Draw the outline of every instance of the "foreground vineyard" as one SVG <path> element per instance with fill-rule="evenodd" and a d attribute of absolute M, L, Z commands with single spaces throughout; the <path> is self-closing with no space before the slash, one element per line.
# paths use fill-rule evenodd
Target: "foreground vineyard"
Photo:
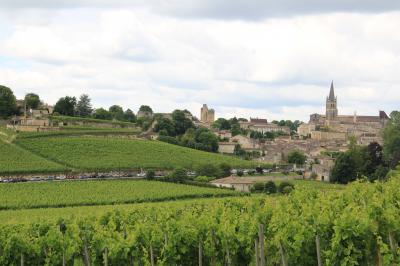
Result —
<path fill-rule="evenodd" d="M 178 146 L 156 141 L 132 140 L 113 138 L 79 137 L 44 137 L 42 138 L 20 138 L 16 143 L 28 150 L 50 160 L 69 166 L 75 169 L 86 170 L 101 170 L 145 168 L 169 169 L 177 167 L 193 167 L 200 164 L 213 164 L 228 163 L 233 166 L 237 167 L 241 166 L 246 167 L 251 167 L 253 163 L 235 158 L 196 150 Z"/>
<path fill-rule="evenodd" d="M 58 182 L 28 183 L 20 183 L 0 184 L 0 209 L 24 209 L 73 206 L 98 205 L 130 203 L 149 202 L 172 200 L 190 198 L 231 196 L 238 195 L 238 193 L 230 190 L 225 190 L 214 188 L 199 187 L 179 184 L 139 180 L 102 180 L 100 181 L 80 181 Z"/>
<path fill-rule="evenodd" d="M 90 265 L 199 265 L 200 260 L 203 265 L 256 265 L 256 253 L 261 263 L 265 260 L 267 265 L 317 265 L 318 253 L 323 265 L 398 265 L 400 253 L 398 246 L 400 237 L 400 180 L 396 178 L 384 184 L 355 183 L 341 191 L 321 192 L 314 190 L 296 189 L 294 193 L 287 197 L 278 197 L 274 202 L 261 197 L 250 197 L 219 200 L 214 203 L 201 202 L 181 205 L 156 204 L 150 207 L 135 208 L 108 213 L 100 217 L 70 218 L 60 219 L 58 223 L 49 221 L 27 225 L 14 224 L 0 226 L 0 243 L 7 243 L 1 246 L 0 265 L 20 264 L 21 258 L 28 265 L 62 265 L 63 256 L 68 265 L 80 261 Z"/>

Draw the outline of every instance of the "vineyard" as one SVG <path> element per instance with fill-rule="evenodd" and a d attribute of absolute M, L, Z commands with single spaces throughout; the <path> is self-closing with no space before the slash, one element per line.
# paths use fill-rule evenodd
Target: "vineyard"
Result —
<path fill-rule="evenodd" d="M 0 139 L 0 174 L 6 174 L 41 173 L 45 173 L 60 172 L 65 170 L 65 167 L 56 163 L 48 161 L 38 156 L 15 145 L 4 142 Z"/>
<path fill-rule="evenodd" d="M 252 197 L 220 199 L 213 202 L 203 201 L 171 205 L 162 203 L 109 212 L 100 216 L 87 217 L 66 217 L 54 221 L 26 224 L 3 224 L 0 228 L 0 241 L 8 244 L 1 246 L 0 265 L 16 265 L 22 262 L 28 265 L 68 265 L 79 263 L 87 265 L 398 265 L 400 256 L 399 242 L 400 238 L 400 180 L 396 177 L 385 183 L 370 184 L 359 182 L 347 186 L 344 190 L 328 192 L 298 188 L 290 196 L 276 197 L 272 202 L 270 197 Z"/>
<path fill-rule="evenodd" d="M 156 141 L 134 140 L 111 138 L 83 137 L 73 137 L 53 137 L 31 138 L 18 138 L 16 143 L 26 149 L 45 158 L 70 167 L 74 169 L 95 171 L 100 170 L 131 169 L 146 168 L 169 169 L 177 167 L 193 167 L 200 164 L 213 164 L 228 163 L 234 167 L 249 167 L 253 165 L 251 162 L 227 156 L 200 151 Z"/>
<path fill-rule="evenodd" d="M 181 199 L 232 196 L 238 195 L 238 193 L 230 190 L 225 190 L 214 188 L 199 187 L 180 184 L 158 182 L 154 181 L 134 180 L 102 180 L 98 181 L 53 182 L 0 184 L 0 210 L 13 209 L 25 209 L 40 208 L 97 205 L 148 202 L 152 202 Z"/>

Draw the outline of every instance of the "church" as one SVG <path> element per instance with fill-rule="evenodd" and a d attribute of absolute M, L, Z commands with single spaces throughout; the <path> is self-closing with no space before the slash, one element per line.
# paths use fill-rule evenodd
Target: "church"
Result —
<path fill-rule="evenodd" d="M 376 141 L 382 143 L 381 132 L 389 118 L 384 111 L 379 111 L 378 116 L 359 116 L 355 113 L 352 115 L 340 115 L 338 109 L 338 99 L 335 93 L 334 85 L 332 80 L 328 97 L 326 99 L 326 109 L 325 114 L 311 114 L 308 124 L 302 124 L 298 130 L 298 134 L 303 137 L 310 137 L 313 139 L 322 141 L 327 140 L 341 140 L 346 141 L 351 136 L 356 137 L 358 143 L 367 145 L 371 142 Z"/>

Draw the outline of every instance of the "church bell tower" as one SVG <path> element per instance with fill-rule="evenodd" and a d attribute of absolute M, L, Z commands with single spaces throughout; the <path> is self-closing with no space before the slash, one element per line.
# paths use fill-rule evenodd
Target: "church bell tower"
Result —
<path fill-rule="evenodd" d="M 338 115 L 337 102 L 337 97 L 335 97 L 333 81 L 332 82 L 331 84 L 329 96 L 327 97 L 326 104 L 326 120 L 332 121 L 336 119 Z"/>

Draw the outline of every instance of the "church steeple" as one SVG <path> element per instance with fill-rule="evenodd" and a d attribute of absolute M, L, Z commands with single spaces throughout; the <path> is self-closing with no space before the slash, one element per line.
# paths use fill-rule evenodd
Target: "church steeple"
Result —
<path fill-rule="evenodd" d="M 330 121 L 331 121 L 335 120 L 338 115 L 337 102 L 337 98 L 335 97 L 333 81 L 331 83 L 329 95 L 327 98 L 326 103 L 326 119 Z"/>
<path fill-rule="evenodd" d="M 328 99 L 331 101 L 334 101 L 335 100 L 335 96 L 334 89 L 333 80 L 332 80 L 330 88 L 330 91 Z"/>

